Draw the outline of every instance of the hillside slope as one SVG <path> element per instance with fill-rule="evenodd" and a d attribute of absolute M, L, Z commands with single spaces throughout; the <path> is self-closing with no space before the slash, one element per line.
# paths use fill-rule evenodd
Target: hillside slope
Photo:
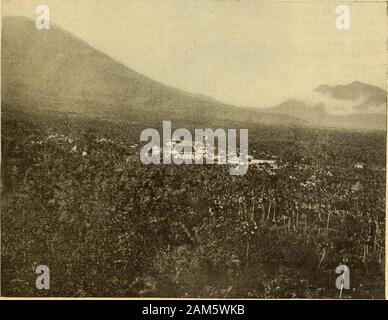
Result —
<path fill-rule="evenodd" d="M 154 121 L 175 119 L 205 122 L 226 119 L 269 124 L 301 125 L 306 122 L 286 115 L 261 114 L 256 111 L 236 107 L 218 102 L 210 98 L 169 87 L 152 80 L 117 62 L 105 54 L 93 48 L 83 41 L 54 25 L 48 30 L 37 30 L 33 21 L 23 17 L 4 17 L 2 31 L 2 88 L 3 106 L 21 106 L 30 110 L 54 110 L 64 112 L 74 112 L 81 115 L 119 120 Z"/>

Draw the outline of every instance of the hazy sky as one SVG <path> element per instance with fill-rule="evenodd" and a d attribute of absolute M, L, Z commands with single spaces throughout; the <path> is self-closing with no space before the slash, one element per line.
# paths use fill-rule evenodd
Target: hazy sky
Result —
<path fill-rule="evenodd" d="M 307 92 L 321 84 L 345 84 L 358 80 L 385 88 L 386 3 L 334 2 L 304 2 L 212 1 L 153 0 L 145 1 L 115 0 L 42 0 L 38 1 L 22 0 L 2 0 L 2 15 L 20 15 L 36 18 L 35 9 L 38 4 L 46 4 L 50 9 L 50 16 L 53 22 L 131 68 L 160 82 L 189 91 L 208 95 L 219 100 L 239 105 L 270 106 Z M 335 6 L 346 3 L 350 6 L 350 30 L 337 30 L 335 26 Z"/>

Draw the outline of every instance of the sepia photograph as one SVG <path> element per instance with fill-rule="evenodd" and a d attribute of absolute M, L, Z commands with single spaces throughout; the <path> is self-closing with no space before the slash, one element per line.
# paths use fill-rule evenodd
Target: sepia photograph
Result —
<path fill-rule="evenodd" d="M 387 1 L 277 1 L 197 0 L 1 0 L 1 297 L 7 298 L 280 299 L 385 299 L 386 221 L 387 55 Z M 188 309 L 185 314 L 238 314 L 245 311 L 236 305 L 224 309 Z M 142 315 L 163 314 L 172 317 L 183 310 L 161 309 L 149 304 Z"/>

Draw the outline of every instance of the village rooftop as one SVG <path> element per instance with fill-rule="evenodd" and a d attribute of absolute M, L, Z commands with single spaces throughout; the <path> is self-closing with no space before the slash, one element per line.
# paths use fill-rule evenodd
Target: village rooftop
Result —
<path fill-rule="evenodd" d="M 195 164 L 204 164 L 204 159 L 207 164 L 214 164 L 216 159 L 216 164 L 235 164 L 235 167 L 230 167 L 229 171 L 231 175 L 243 175 L 247 172 L 248 164 L 248 129 L 239 129 L 240 144 L 237 153 L 237 148 L 236 144 L 237 138 L 237 129 L 229 129 L 225 130 L 219 128 L 215 130 L 211 129 L 194 129 L 194 136 L 195 138 L 193 143 L 192 134 L 188 129 L 182 128 L 176 129 L 173 133 L 171 127 L 171 121 L 163 121 L 162 144 L 163 151 L 161 153 L 161 138 L 158 130 L 151 128 L 144 129 L 140 136 L 140 141 L 148 143 L 143 146 L 140 153 L 140 158 L 143 164 L 171 164 L 172 162 L 176 164 L 193 164 L 193 159 Z M 217 137 L 217 149 L 215 146 L 215 141 Z M 216 148 L 218 153 L 217 157 L 215 155 Z"/>

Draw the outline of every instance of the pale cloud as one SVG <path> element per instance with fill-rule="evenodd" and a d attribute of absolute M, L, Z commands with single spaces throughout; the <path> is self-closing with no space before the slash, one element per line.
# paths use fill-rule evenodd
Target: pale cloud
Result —
<path fill-rule="evenodd" d="M 374 104 L 365 105 L 362 97 L 356 100 L 346 100 L 334 98 L 324 94 L 315 91 L 305 92 L 305 93 L 294 96 L 294 99 L 299 100 L 304 102 L 307 106 L 314 107 L 318 105 L 323 105 L 326 113 L 334 115 L 345 115 L 357 113 L 380 113 L 382 114 L 386 112 L 386 105 L 382 104 L 378 105 Z M 360 108 L 356 108 L 360 106 Z"/>

